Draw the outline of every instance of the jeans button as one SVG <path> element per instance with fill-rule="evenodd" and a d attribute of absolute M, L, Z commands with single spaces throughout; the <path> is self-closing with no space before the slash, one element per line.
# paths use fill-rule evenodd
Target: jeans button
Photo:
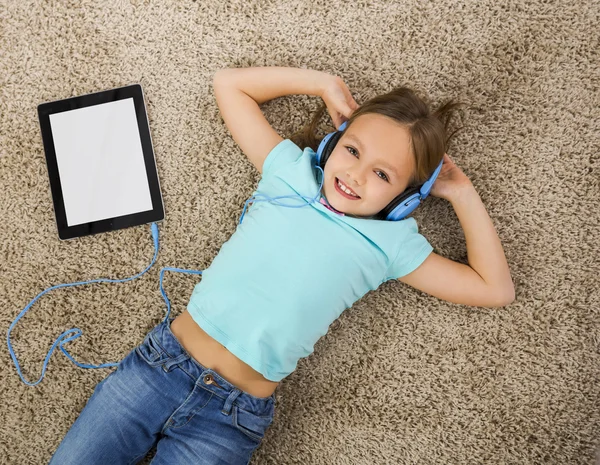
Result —
<path fill-rule="evenodd" d="M 213 382 L 213 378 L 211 374 L 207 374 L 206 376 L 205 374 L 204 380 L 205 384 L 211 384 Z"/>

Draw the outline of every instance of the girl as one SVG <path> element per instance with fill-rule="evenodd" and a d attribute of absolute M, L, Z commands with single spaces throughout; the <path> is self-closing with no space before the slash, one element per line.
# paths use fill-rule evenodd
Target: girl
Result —
<path fill-rule="evenodd" d="M 448 114 L 456 104 L 447 103 L 433 113 L 413 91 L 402 87 L 374 98 L 359 107 L 341 78 L 314 70 L 274 67 L 219 70 L 214 77 L 214 91 L 224 122 L 251 163 L 262 173 L 251 209 L 195 287 L 186 310 L 174 319 L 166 319 L 120 362 L 118 368 L 100 383 L 55 453 L 51 464 L 135 464 L 156 444 L 157 452 L 151 464 L 247 464 L 273 419 L 276 386 L 296 368 L 299 359 L 308 356 L 334 320 L 364 294 L 393 278 L 449 302 L 478 306 L 505 306 L 514 300 L 514 289 L 504 252 L 488 214 L 471 182 L 446 154 Z M 418 230 L 414 219 L 389 218 L 389 205 L 407 190 L 417 191 L 433 179 L 432 195 L 450 201 L 465 233 L 469 266 L 438 256 Z M 322 97 L 324 104 L 306 129 L 285 140 L 268 124 L 258 105 L 279 96 L 302 93 Z M 316 125 L 326 105 L 338 131 L 324 148 L 314 136 Z M 265 201 L 274 196 L 289 197 L 287 202 Z"/>

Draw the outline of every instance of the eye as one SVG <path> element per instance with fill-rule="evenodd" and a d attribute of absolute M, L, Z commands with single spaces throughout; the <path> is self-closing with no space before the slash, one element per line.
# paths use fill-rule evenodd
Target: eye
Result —
<path fill-rule="evenodd" d="M 387 182 L 389 181 L 386 174 L 381 171 L 377 171 L 377 173 L 380 173 L 384 176 L 382 177 L 378 175 L 380 178 Z"/>
<path fill-rule="evenodd" d="M 354 151 L 358 154 L 358 152 L 353 147 L 347 146 L 346 147 L 348 150 L 349 151 L 353 150 Z M 350 153 L 354 155 L 354 153 L 350 152 Z"/>
<path fill-rule="evenodd" d="M 389 182 L 389 180 L 387 176 L 384 172 L 380 171 L 376 171 L 376 173 L 381 173 L 382 176 L 377 175 L 379 178 L 387 182 Z M 348 151 L 354 156 L 356 156 L 352 151 L 356 152 L 357 155 L 359 153 L 353 147 L 349 146 L 345 146 Z"/>

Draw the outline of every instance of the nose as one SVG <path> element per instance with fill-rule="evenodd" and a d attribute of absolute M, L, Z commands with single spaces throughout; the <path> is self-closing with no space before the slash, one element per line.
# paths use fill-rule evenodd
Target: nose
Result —
<path fill-rule="evenodd" d="M 359 163 L 356 163 L 346 169 L 346 173 L 347 177 L 349 183 L 351 183 L 350 187 L 356 186 L 359 187 L 363 185 L 366 179 L 365 169 L 361 167 Z"/>

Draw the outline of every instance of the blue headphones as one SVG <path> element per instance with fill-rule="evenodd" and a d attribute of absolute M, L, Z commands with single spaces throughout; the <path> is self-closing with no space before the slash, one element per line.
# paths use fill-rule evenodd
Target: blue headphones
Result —
<path fill-rule="evenodd" d="M 391 201 L 388 205 L 375 216 L 376 219 L 395 221 L 403 219 L 415 210 L 420 203 L 428 196 L 435 181 L 443 165 L 443 159 L 430 178 L 420 186 L 408 188 Z M 327 134 L 321 142 L 316 153 L 316 165 L 320 167 L 324 172 L 325 165 L 328 159 L 349 123 L 346 120 L 337 131 Z"/>

